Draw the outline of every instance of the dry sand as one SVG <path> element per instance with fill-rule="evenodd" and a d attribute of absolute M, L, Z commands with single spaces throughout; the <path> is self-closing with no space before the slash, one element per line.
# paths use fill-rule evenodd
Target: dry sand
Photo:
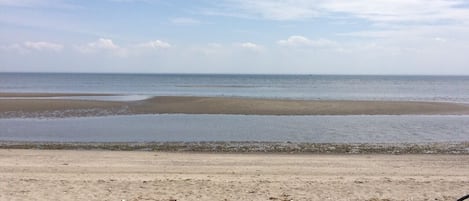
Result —
<path fill-rule="evenodd" d="M 0 200 L 157 200 L 375 200 L 455 200 L 469 192 L 469 155 L 304 155 L 270 154 L 216 154 L 106 151 L 12 150 L 0 149 Z"/>
<path fill-rule="evenodd" d="M 218 97 L 200 97 L 160 96 L 145 100 L 124 102 L 110 101 L 39 99 L 0 99 L 0 117 L 54 116 L 58 114 L 63 115 L 62 111 L 66 111 L 66 116 L 91 116 L 121 114 L 150 114 L 173 113 L 198 114 L 236 114 L 259 115 L 361 115 L 361 114 L 372 115 L 432 114 L 469 114 L 469 106 L 465 104 L 434 102 L 390 101 L 381 101 L 313 100 L 291 100 L 269 99 L 240 98 Z M 30 96 L 34 95 L 44 97 L 52 94 L 17 94 L 18 97 Z M 14 94 L 9 93 L 2 96 L 15 97 Z"/>

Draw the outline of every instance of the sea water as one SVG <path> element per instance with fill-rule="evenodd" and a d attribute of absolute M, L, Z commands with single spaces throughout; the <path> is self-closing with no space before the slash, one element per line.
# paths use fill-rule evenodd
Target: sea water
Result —
<path fill-rule="evenodd" d="M 202 141 L 258 141 L 281 142 L 289 141 L 296 142 L 329 143 L 417 143 L 440 142 L 469 142 L 469 116 L 449 115 L 362 115 L 340 116 L 270 116 L 248 115 L 216 115 L 160 114 L 158 115 L 141 115 L 71 118 L 43 119 L 0 119 L 0 141 L 44 141 L 67 142 L 166 142 L 181 141 L 185 142 Z"/>
<path fill-rule="evenodd" d="M 43 92 L 82 93 L 109 93 L 125 95 L 135 95 L 152 96 L 156 95 L 191 96 L 226 96 L 293 99 L 332 100 L 387 100 L 436 101 L 469 103 L 469 76 L 383 76 L 361 75 L 239 75 L 217 74 L 82 74 L 48 73 L 0 73 L 0 92 Z"/>
<path fill-rule="evenodd" d="M 27 141 L 115 141 L 124 142 L 147 141 L 284 141 L 307 142 L 456 142 L 469 141 L 469 116 L 435 115 L 384 115 L 318 116 L 269 116 L 247 115 L 210 115 L 163 114 L 159 115 L 141 115 L 46 119 L 23 118 L 13 119 L 0 119 L 0 140 Z M 416 101 L 435 101 L 469 103 L 469 76 L 391 76 L 337 75 L 230 75 L 188 74 L 79 74 L 45 73 L 0 73 L 0 92 L 77 93 L 106 93 L 119 94 L 117 100 L 127 101 L 138 100 L 158 95 L 252 97 L 267 98 L 322 100 L 393 100 Z M 116 97 L 92 97 L 78 97 L 79 99 L 116 100 Z"/>

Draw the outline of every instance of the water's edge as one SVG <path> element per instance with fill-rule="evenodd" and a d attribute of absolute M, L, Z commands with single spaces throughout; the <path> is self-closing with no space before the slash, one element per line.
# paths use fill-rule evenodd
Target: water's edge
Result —
<path fill-rule="evenodd" d="M 469 141 L 456 143 L 447 142 L 431 143 L 305 143 L 283 142 L 136 142 L 120 143 L 108 142 L 104 143 L 96 142 L 32 142 L 6 141 L 0 141 L 0 149 L 28 149 L 51 150 L 99 150 L 122 151 L 148 151 L 171 152 L 230 153 L 273 153 L 296 154 L 446 154 L 465 155 L 469 154 Z"/>

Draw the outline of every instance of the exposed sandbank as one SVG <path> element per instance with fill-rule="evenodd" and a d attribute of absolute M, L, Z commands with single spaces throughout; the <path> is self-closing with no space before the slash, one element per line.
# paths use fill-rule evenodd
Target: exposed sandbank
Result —
<path fill-rule="evenodd" d="M 364 101 L 342 100 L 291 100 L 269 99 L 239 98 L 211 97 L 155 97 L 130 106 L 134 113 L 177 113 L 200 114 L 238 114 L 261 115 L 358 115 L 362 114 L 369 115 L 379 115 L 420 114 L 469 114 L 469 106 L 460 104 L 450 103 L 426 102 L 396 101 Z"/>
<path fill-rule="evenodd" d="M 33 117 L 40 116 L 53 117 L 63 111 L 67 112 L 61 116 L 92 116 L 126 114 L 161 114 L 166 113 L 170 114 L 174 113 L 195 114 L 232 114 L 255 115 L 403 115 L 407 114 L 424 115 L 440 114 L 444 115 L 455 114 L 469 114 L 469 106 L 465 104 L 438 102 L 394 101 L 366 101 L 344 100 L 293 100 L 246 98 L 226 97 L 197 97 L 175 96 L 160 96 L 138 101 L 129 101 L 125 102 L 113 101 L 81 100 L 47 99 L 21 99 L 21 97 L 48 97 L 57 96 L 57 94 L 26 94 L 22 93 L 15 96 L 19 99 L 0 99 L 0 117 Z M 2 96 L 15 97 L 13 93 L 4 94 Z M 85 94 L 68 94 L 69 95 L 78 95 L 82 96 Z M 61 94 L 59 96 L 67 96 L 67 94 Z"/>
<path fill-rule="evenodd" d="M 374 201 L 397 200 L 454 200 L 466 194 L 469 183 L 469 155 L 307 155 L 263 154 L 207 154 L 185 153 L 89 151 L 41 150 L 11 150 L 1 149 L 0 154 L 0 200 L 340 200 L 363 200 Z"/>

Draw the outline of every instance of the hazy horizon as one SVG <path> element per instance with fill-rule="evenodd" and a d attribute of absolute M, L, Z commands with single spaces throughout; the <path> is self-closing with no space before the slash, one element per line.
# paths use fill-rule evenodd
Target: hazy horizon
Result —
<path fill-rule="evenodd" d="M 131 74 L 140 75 L 283 75 L 287 76 L 291 75 L 293 76 L 298 75 L 303 76 L 301 75 L 308 76 L 438 76 L 461 77 L 468 77 L 469 73 L 467 74 L 351 74 L 353 73 L 347 74 L 332 73 L 328 74 L 310 73 L 252 73 L 232 72 L 234 73 L 226 72 L 221 73 L 213 72 L 215 73 L 209 72 L 79 72 L 63 71 L 65 72 L 53 71 L 4 71 L 0 73 L 9 74 L 60 74 L 115 74 L 119 75 L 120 74 L 124 75 L 126 74 L 133 75 Z"/>
<path fill-rule="evenodd" d="M 121 74 L 125 75 L 126 74 L 133 75 L 131 74 L 140 75 L 283 75 L 287 76 L 290 75 L 295 76 L 293 75 L 316 76 L 438 76 L 461 77 L 468 77 L 469 74 L 332 74 L 334 73 L 329 74 L 307 73 L 231 73 L 227 72 L 223 73 L 199 72 L 66 72 L 68 71 L 60 72 L 44 71 L 40 72 L 36 71 L 3 71 L 2 73 L 9 74 L 7 73 L 14 74 L 16 73 L 21 74 L 80 74 L 117 74 L 117 75 Z"/>
<path fill-rule="evenodd" d="M 214 2 L 203 0 L 197 2 L 145 0 L 109 0 L 87 1 L 65 0 L 0 0 L 0 72 L 90 73 L 124 73 L 243 74 L 300 74 L 335 75 L 469 75 L 469 2 L 462 0 L 447 0 L 371 1 L 367 0 L 349 1 L 296 0 L 272 1 L 225 0 Z"/>

